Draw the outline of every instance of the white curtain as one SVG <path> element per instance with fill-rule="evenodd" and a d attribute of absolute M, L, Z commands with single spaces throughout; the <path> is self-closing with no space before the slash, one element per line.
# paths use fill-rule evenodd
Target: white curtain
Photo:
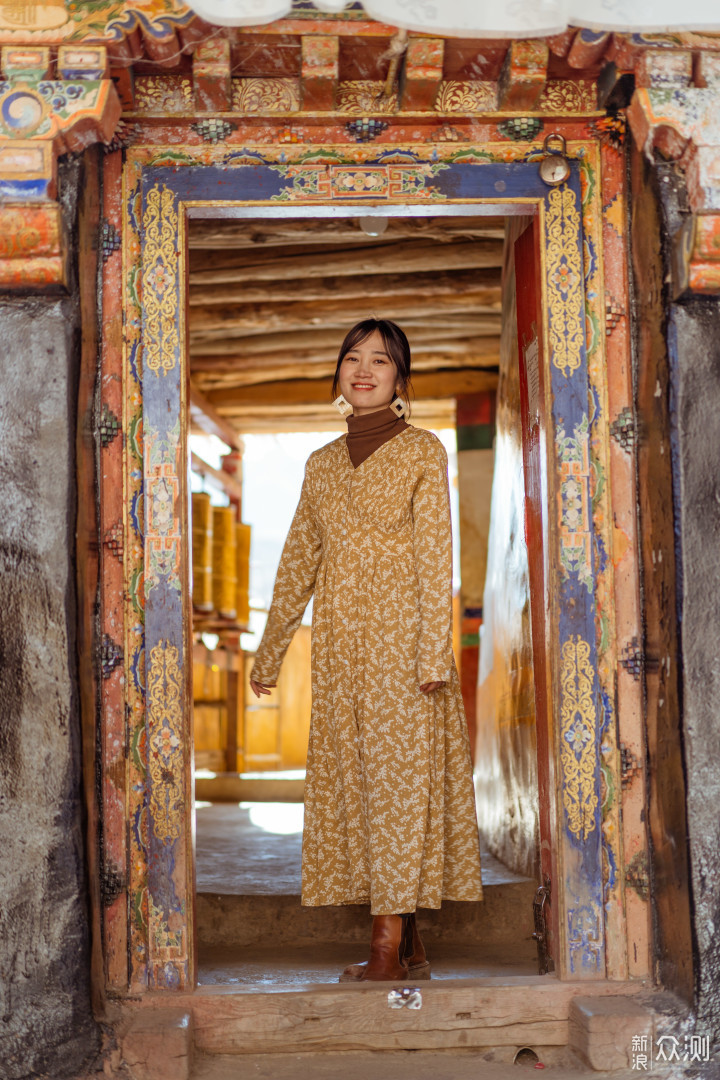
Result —
<path fill-rule="evenodd" d="M 612 30 L 623 32 L 720 31 L 720 0 L 559 0 L 363 0 L 364 10 L 372 19 L 405 29 L 448 36 L 486 37 L 534 37 L 560 33 L 570 25 L 599 31 Z M 289 15 L 291 7 L 290 0 L 191 0 L 190 6 L 207 21 L 219 25 L 255 25 L 268 23 Z M 322 12 L 341 12 L 346 6 L 345 0 L 315 0 L 315 7 Z"/>

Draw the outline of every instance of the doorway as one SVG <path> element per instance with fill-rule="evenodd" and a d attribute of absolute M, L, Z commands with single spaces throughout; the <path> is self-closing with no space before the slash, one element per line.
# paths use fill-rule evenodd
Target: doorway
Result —
<path fill-rule="evenodd" d="M 247 691 L 248 674 L 269 606 L 274 575 L 310 451 L 343 433 L 346 423 L 329 407 L 329 387 L 339 343 L 350 324 L 371 313 L 394 319 L 407 330 L 413 348 L 416 391 L 411 422 L 434 430 L 449 452 L 455 550 L 455 644 L 474 756 L 476 752 L 476 686 L 492 484 L 495 398 L 502 368 L 504 402 L 519 418 L 514 264 L 503 255 L 528 220 L 498 216 L 385 215 L 348 217 L 191 221 L 189 227 L 189 343 L 194 578 L 194 671 L 198 983 L 333 983 L 351 955 L 365 951 L 369 924 L 366 910 L 312 912 L 299 906 L 304 754 L 310 719 L 309 608 L 286 657 L 276 694 L 258 702 Z M 483 837 L 484 904 L 453 905 L 419 915 L 424 936 L 432 951 L 434 977 L 449 979 L 538 972 L 532 904 L 539 881 L 538 798 L 532 660 L 526 657 L 525 681 L 488 701 L 485 685 L 477 789 Z M 206 565 L 210 547 L 198 527 L 210 501 L 229 503 L 252 532 L 249 613 L 207 613 Z M 530 652 L 530 623 L 510 630 L 499 611 L 490 629 L 517 634 L 513 649 Z M 220 421 L 227 426 L 223 468 L 219 456 L 210 460 Z M 488 663 L 498 687 L 517 673 Z M 524 549 L 521 605 L 527 606 L 529 578 Z M 501 474 L 515 468 L 511 450 L 504 444 Z M 490 794 L 487 775 L 495 760 L 502 762 Z M 214 544 L 216 576 L 223 576 L 222 551 Z M 495 544 L 506 545 L 502 522 L 497 522 Z M 226 510 L 213 510 L 222 536 Z M 499 813 L 507 825 L 498 829 L 491 816 Z M 243 672 L 244 692 L 230 672 Z M 515 424 L 515 446 L 521 448 L 520 429 Z M 503 308 L 503 261 L 507 296 Z M 224 602 L 217 586 L 216 609 Z"/>
<path fill-rule="evenodd" d="M 549 514 L 550 603 L 547 667 L 550 702 L 557 720 L 547 746 L 559 776 L 550 816 L 559 868 L 553 894 L 559 927 L 556 970 L 560 978 L 602 978 L 605 971 L 605 918 L 603 910 L 603 858 L 607 856 L 608 831 L 601 823 L 601 760 L 607 741 L 597 662 L 596 601 L 603 567 L 594 561 L 592 541 L 595 519 L 580 519 L 573 513 L 577 487 L 590 484 L 582 463 L 584 430 L 599 373 L 588 366 L 584 332 L 587 275 L 583 271 L 583 221 L 594 239 L 600 226 L 592 189 L 581 183 L 577 161 L 562 189 L 547 189 L 533 164 L 508 159 L 507 148 L 478 155 L 436 146 L 431 154 L 354 148 L 351 161 L 304 159 L 302 149 L 225 154 L 222 147 L 206 150 L 203 163 L 142 148 L 130 150 L 125 170 L 129 211 L 124 221 L 128 271 L 122 305 L 127 333 L 125 383 L 129 438 L 125 454 L 128 603 L 142 610 L 142 623 L 130 608 L 125 642 L 130 668 L 144 657 L 145 681 L 128 682 L 126 709 L 133 722 L 126 815 L 133 821 L 135 803 L 147 807 L 139 829 L 129 831 L 130 986 L 175 989 L 195 984 L 191 776 L 188 515 L 185 433 L 180 422 L 188 399 L 185 297 L 188 222 L 193 218 L 311 217 L 338 220 L 364 215 L 418 218 L 456 216 L 534 215 L 538 222 L 541 257 L 540 292 L 548 416 L 548 507 L 560 506 L 560 517 Z M 132 517 L 140 498 L 145 521 Z M 141 278 L 143 303 L 140 308 L 137 285 Z M 577 751 L 566 735 L 576 733 Z"/>

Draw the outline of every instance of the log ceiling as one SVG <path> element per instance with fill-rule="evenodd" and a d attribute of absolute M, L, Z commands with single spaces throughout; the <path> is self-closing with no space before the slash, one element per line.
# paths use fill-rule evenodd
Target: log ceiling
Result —
<path fill-rule="evenodd" d="M 504 229 L 503 218 L 438 217 L 390 218 L 381 237 L 369 237 L 355 219 L 254 219 L 250 221 L 194 221 L 190 222 L 189 333 L 194 425 L 209 429 L 221 421 L 237 432 L 344 429 L 344 422 L 333 416 L 328 396 L 338 348 L 347 328 L 369 315 L 392 318 L 407 331 L 413 353 L 415 403 L 412 414 L 418 424 L 453 423 L 455 396 L 495 388 L 497 377 L 500 330 L 500 282 Z M 200 423 L 204 409 L 211 419 Z"/>

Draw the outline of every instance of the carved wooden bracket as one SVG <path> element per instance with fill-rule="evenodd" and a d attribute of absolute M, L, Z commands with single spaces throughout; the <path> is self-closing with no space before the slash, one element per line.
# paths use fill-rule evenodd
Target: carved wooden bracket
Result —
<path fill-rule="evenodd" d="M 694 60 L 690 50 L 647 50 L 635 68 L 636 90 L 628 110 L 628 120 L 637 144 L 652 161 L 656 150 L 665 158 L 678 164 L 685 174 L 690 216 L 674 240 L 673 280 L 675 295 L 688 291 L 707 293 L 720 293 L 720 115 L 718 111 L 718 93 L 720 89 L 720 54 L 702 52 Z"/>
<path fill-rule="evenodd" d="M 111 79 L 107 77 L 107 54 L 104 46 L 60 46 L 53 79 L 49 47 L 2 47 L 2 80 L 0 84 L 0 287 L 7 289 L 64 284 L 65 276 L 60 209 L 56 202 L 57 157 L 65 152 L 79 152 L 97 141 L 109 141 L 120 118 L 121 106 Z"/>

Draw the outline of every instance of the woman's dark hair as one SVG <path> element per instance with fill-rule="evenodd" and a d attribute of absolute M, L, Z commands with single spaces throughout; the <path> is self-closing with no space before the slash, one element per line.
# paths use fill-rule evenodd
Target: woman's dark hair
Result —
<path fill-rule="evenodd" d="M 408 340 L 402 329 L 393 321 L 385 319 L 367 318 L 357 323 L 347 334 L 340 348 L 332 386 L 332 395 L 334 399 L 338 395 L 339 373 L 344 357 L 377 330 L 382 337 L 386 351 L 395 365 L 400 392 L 400 396 L 404 399 L 409 411 L 411 386 L 411 353 Z"/>

